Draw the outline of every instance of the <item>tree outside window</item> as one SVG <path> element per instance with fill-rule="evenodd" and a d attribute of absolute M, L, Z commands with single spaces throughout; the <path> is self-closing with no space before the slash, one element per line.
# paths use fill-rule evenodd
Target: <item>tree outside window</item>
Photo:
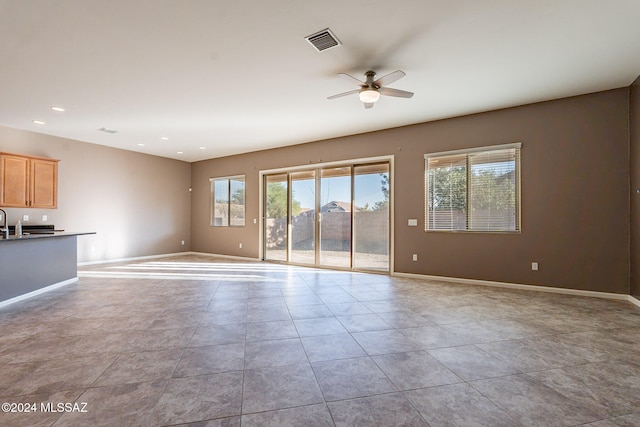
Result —
<path fill-rule="evenodd" d="M 508 144 L 508 145 L 425 155 L 425 210 L 427 231 L 476 231 L 495 232 L 520 230 L 519 193 L 520 144 Z"/>
<path fill-rule="evenodd" d="M 245 176 L 235 176 L 233 177 L 215 178 L 211 180 L 212 201 L 211 218 L 211 225 L 223 227 L 234 226 L 245 226 Z"/>

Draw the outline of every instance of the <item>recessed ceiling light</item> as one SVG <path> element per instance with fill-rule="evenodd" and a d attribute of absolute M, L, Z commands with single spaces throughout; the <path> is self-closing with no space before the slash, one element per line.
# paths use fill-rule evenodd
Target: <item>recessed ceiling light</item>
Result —
<path fill-rule="evenodd" d="M 42 125 L 46 124 L 45 123 L 44 121 L 36 120 L 31 121 L 35 124 Z"/>
<path fill-rule="evenodd" d="M 142 147 L 146 145 L 143 143 L 138 143 L 137 145 Z"/>
<path fill-rule="evenodd" d="M 164 140 L 166 140 L 164 141 L 169 140 L 169 138 L 165 136 L 164 136 L 159 139 Z"/>
<path fill-rule="evenodd" d="M 200 150 L 205 150 L 206 148 L 201 146 L 200 148 L 199 146 Z"/>
<path fill-rule="evenodd" d="M 51 106 L 51 110 L 59 112 L 64 112 L 65 110 L 64 108 L 56 106 Z"/>
<path fill-rule="evenodd" d="M 182 151 L 178 151 L 177 154 L 184 154 L 184 152 Z"/>

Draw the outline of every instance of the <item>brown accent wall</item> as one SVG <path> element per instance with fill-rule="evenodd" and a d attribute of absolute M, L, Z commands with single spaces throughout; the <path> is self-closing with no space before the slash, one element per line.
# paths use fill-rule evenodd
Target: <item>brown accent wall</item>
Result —
<path fill-rule="evenodd" d="M 629 290 L 629 146 L 628 142 L 629 88 L 623 88 L 604 92 L 439 121 L 193 163 L 192 168 L 192 250 L 197 251 L 258 258 L 259 250 L 259 220 L 259 170 L 385 155 L 395 155 L 394 190 L 395 194 L 395 271 L 399 272 L 475 279 L 627 294 Z M 424 224 L 424 153 L 507 143 L 522 141 L 522 232 L 517 234 L 459 233 L 429 233 L 422 231 Z M 240 228 L 215 228 L 209 226 L 210 194 L 209 178 L 246 173 L 247 226 Z M 408 218 L 417 218 L 421 227 L 407 227 Z M 539 262 L 540 271 L 531 271 L 531 261 Z M 412 253 L 418 253 L 419 262 L 412 262 Z"/>
<path fill-rule="evenodd" d="M 630 249 L 631 263 L 630 294 L 640 299 L 640 77 L 631 85 L 630 94 L 630 195 L 631 214 L 630 218 L 631 234 L 631 242 Z"/>
<path fill-rule="evenodd" d="M 114 259 L 180 252 L 190 249 L 190 175 L 191 167 L 189 163 L 15 129 L 0 127 L 0 151 L 55 158 L 60 160 L 59 169 L 58 209 L 31 209 L 5 208 L 10 224 L 15 224 L 25 213 L 30 216 L 29 224 L 42 224 L 42 214 L 48 215 L 48 223 L 69 231 L 96 231 L 96 235 L 78 237 L 78 262 Z"/>

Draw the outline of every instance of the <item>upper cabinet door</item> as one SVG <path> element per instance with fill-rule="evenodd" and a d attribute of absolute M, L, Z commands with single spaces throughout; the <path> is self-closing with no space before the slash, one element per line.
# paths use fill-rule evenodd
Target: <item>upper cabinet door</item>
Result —
<path fill-rule="evenodd" d="M 57 161 L 53 160 L 37 159 L 31 159 L 30 172 L 30 188 L 31 192 L 30 199 L 30 207 L 35 208 L 47 208 L 52 209 L 57 208 Z"/>
<path fill-rule="evenodd" d="M 53 209 L 57 208 L 57 170 L 58 160 L 16 155 L 4 153 L 0 153 L 0 207 L 38 208 Z"/>
<path fill-rule="evenodd" d="M 29 202 L 29 165 L 30 159 L 24 157 L 9 155 L 0 155 L 0 206 L 7 207 L 27 207 Z"/>

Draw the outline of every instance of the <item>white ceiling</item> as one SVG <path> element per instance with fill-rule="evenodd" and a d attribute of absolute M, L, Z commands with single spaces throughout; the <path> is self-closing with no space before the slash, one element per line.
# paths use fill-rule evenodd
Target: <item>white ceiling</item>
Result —
<path fill-rule="evenodd" d="M 640 0 L 241 0 L 0 0 L 0 125 L 188 161 L 192 161 L 370 131 L 631 85 L 640 72 Z M 413 99 L 383 97 L 372 109 L 365 110 L 356 95 L 328 101 L 327 96 L 356 88 L 336 75 L 344 71 L 360 79 L 369 68 L 381 76 L 400 68 L 408 75 L 389 86 L 415 92 Z M 318 54 L 304 38 L 329 26 L 343 45 Z M 51 111 L 50 106 L 63 106 L 66 112 Z M 118 130 L 114 135 L 97 130 L 103 128 Z"/>

